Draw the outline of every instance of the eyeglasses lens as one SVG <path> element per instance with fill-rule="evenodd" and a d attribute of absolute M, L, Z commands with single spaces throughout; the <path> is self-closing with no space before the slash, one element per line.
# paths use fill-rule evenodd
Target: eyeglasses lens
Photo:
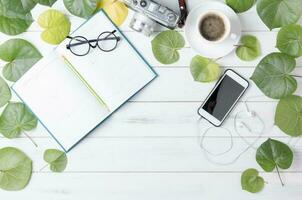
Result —
<path fill-rule="evenodd" d="M 74 38 L 70 41 L 70 48 L 71 52 L 75 54 L 80 56 L 85 55 L 89 52 L 90 48 L 88 41 L 83 37 L 78 36 Z"/>
<path fill-rule="evenodd" d="M 102 33 L 98 38 L 98 46 L 101 50 L 106 51 L 111 51 L 115 49 L 117 45 L 117 39 L 115 35 L 109 32 L 104 32 L 106 33 Z"/>

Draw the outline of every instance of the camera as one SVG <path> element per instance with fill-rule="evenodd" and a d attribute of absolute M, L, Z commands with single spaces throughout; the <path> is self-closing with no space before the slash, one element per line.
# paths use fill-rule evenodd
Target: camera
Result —
<path fill-rule="evenodd" d="M 149 36 L 153 33 L 157 23 L 161 25 L 170 29 L 172 29 L 176 28 L 180 19 L 180 16 L 172 10 L 151 0 L 122 0 L 122 1 L 126 6 L 135 11 L 135 13 L 132 18 L 129 27 L 138 32 L 142 33 L 147 36 Z"/>

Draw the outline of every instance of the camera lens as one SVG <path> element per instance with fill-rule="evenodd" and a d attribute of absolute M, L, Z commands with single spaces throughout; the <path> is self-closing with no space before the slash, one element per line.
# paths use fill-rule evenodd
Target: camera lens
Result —
<path fill-rule="evenodd" d="M 140 2 L 141 7 L 145 7 L 147 4 L 147 2 L 143 0 L 143 1 Z"/>
<path fill-rule="evenodd" d="M 157 24 L 156 22 L 144 15 L 140 13 L 135 13 L 132 18 L 130 23 L 130 27 L 134 30 L 138 32 L 142 33 L 147 36 L 150 36 L 154 31 L 155 27 Z"/>

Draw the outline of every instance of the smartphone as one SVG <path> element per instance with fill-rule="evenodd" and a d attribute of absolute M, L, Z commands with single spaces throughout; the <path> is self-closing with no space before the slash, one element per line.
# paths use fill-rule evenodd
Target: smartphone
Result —
<path fill-rule="evenodd" d="M 249 82 L 241 76 L 232 70 L 226 70 L 225 72 L 218 81 L 204 102 L 198 110 L 198 114 L 204 118 L 215 126 L 221 126 L 224 121 L 233 108 L 247 89 L 249 85 Z"/>

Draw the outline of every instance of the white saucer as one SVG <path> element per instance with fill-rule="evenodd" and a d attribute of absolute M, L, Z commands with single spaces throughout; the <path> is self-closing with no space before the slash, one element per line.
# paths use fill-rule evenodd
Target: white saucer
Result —
<path fill-rule="evenodd" d="M 200 54 L 205 57 L 210 58 L 219 58 L 225 56 L 234 50 L 235 46 L 239 41 L 241 37 L 241 26 L 239 18 L 235 12 L 229 7 L 223 3 L 212 1 L 207 1 L 201 3 L 190 12 L 186 20 L 185 33 L 187 40 L 192 48 Z M 197 25 L 199 17 L 204 12 L 208 11 L 211 10 L 217 10 L 225 14 L 229 18 L 231 25 L 231 33 L 234 33 L 236 36 L 236 38 L 229 37 L 220 43 L 213 43 L 203 42 L 199 39 L 200 35 L 199 30 L 197 30 Z"/>

